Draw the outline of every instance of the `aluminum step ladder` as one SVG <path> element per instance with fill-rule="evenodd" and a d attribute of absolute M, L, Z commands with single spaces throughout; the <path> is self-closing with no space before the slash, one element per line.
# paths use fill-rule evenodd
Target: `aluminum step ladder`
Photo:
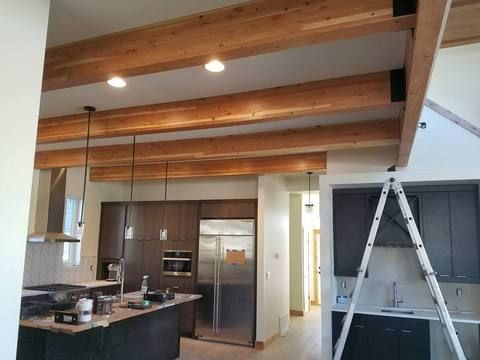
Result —
<path fill-rule="evenodd" d="M 430 292 L 441 324 L 445 334 L 450 350 L 457 360 L 466 360 L 465 356 L 448 311 L 434 272 L 429 260 L 409 205 L 400 182 L 392 177 L 385 182 L 375 214 L 368 238 L 366 246 L 358 273 L 357 281 L 355 286 L 347 312 L 343 320 L 343 325 L 341 333 L 335 346 L 333 360 L 340 360 L 342 356 L 353 317 L 367 269 L 376 236 L 389 192 L 393 190 L 398 202 L 406 224 Z"/>

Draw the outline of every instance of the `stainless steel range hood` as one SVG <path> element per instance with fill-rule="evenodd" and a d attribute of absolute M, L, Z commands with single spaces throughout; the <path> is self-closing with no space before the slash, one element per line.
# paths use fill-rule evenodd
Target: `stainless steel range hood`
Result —
<path fill-rule="evenodd" d="M 35 231 L 27 236 L 27 241 L 30 242 L 40 243 L 45 242 L 78 242 L 81 240 L 63 233 L 63 227 L 65 207 L 66 179 L 67 169 L 65 168 L 60 168 L 58 169 L 52 169 L 51 172 L 48 205 L 48 215 L 46 219 L 46 224 L 37 224 L 45 216 L 36 216 Z M 40 206 L 37 206 L 37 211 L 45 211 L 40 208 Z"/>

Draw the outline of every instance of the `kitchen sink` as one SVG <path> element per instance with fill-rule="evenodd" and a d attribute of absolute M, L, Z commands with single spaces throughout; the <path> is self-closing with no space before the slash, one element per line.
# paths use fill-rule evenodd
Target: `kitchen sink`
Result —
<path fill-rule="evenodd" d="M 396 308 L 383 308 L 382 307 L 381 312 L 388 313 L 404 314 L 408 314 L 413 315 L 414 313 L 414 311 L 410 309 Z"/>

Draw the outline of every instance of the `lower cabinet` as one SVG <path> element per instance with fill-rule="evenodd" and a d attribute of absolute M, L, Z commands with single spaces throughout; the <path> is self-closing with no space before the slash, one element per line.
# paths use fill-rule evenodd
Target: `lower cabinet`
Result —
<path fill-rule="evenodd" d="M 352 323 L 345 348 L 342 358 L 344 360 L 361 360 L 365 359 L 376 360 L 430 360 L 430 347 L 429 320 L 424 320 L 359 314 L 355 314 Z M 342 326 L 342 320 L 345 315 L 345 312 L 332 312 L 332 337 L 334 346 L 340 334 Z"/>

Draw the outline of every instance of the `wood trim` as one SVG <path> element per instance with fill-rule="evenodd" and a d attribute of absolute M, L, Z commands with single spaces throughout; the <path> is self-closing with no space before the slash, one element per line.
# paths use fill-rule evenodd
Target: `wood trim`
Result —
<path fill-rule="evenodd" d="M 395 103 L 391 102 L 390 72 L 383 72 L 338 78 L 234 94 L 206 98 L 101 111 L 93 113 L 90 132 L 90 137 L 99 138 L 201 129 L 248 124 L 282 119 L 289 119 L 307 115 L 320 115 L 343 112 L 365 111 L 393 106 L 402 106 L 401 102 Z M 84 113 L 41 119 L 38 124 L 37 143 L 41 144 L 55 142 L 85 139 L 87 128 L 87 115 Z"/>
<path fill-rule="evenodd" d="M 426 93 L 430 79 L 433 65 L 444 29 L 451 0 L 423 0 L 417 2 L 417 21 L 413 37 L 407 44 L 406 72 L 407 76 L 406 82 L 407 86 L 407 91 L 405 109 L 402 115 L 401 122 L 401 133 L 399 151 L 397 163 L 398 166 L 407 166 L 409 161 L 410 155 L 421 114 Z"/>
<path fill-rule="evenodd" d="M 305 311 L 301 310 L 296 310 L 290 309 L 290 316 L 304 317 L 305 315 Z"/>
<path fill-rule="evenodd" d="M 276 332 L 265 341 L 256 341 L 255 344 L 255 349 L 258 350 L 263 351 L 279 338 L 280 336 L 279 332 Z"/>
<path fill-rule="evenodd" d="M 320 43 L 363 36 L 376 33 L 404 30 L 414 26 L 415 14 L 393 17 L 393 5 L 391 0 L 331 0 L 327 2 L 323 0 L 257 0 L 194 15 L 67 44 L 47 49 L 44 70 L 43 90 L 45 91 L 104 81 L 113 76 L 127 77 L 194 66 L 202 65 L 214 58 L 227 60 Z"/>
<path fill-rule="evenodd" d="M 443 48 L 472 44 L 480 42 L 480 0 L 453 0 L 449 14 L 446 27 L 441 46 Z"/>
<path fill-rule="evenodd" d="M 207 138 L 187 139 L 170 141 L 146 143 L 136 143 L 135 160 L 137 164 L 152 163 L 157 163 L 165 161 L 190 161 L 204 159 L 259 157 L 317 152 L 338 149 L 343 149 L 390 145 L 398 144 L 399 138 L 399 128 L 397 119 L 384 119 L 360 122 L 277 131 Z M 85 148 L 68 149 L 44 151 L 37 152 L 35 158 L 35 168 L 40 169 L 83 166 L 85 161 Z M 127 165 L 132 162 L 132 144 L 90 147 L 88 162 L 90 166 Z"/>
<path fill-rule="evenodd" d="M 205 160 L 204 161 L 169 163 L 168 172 L 169 179 L 180 178 L 188 178 L 214 176 L 228 176 L 251 175 L 315 171 L 326 171 L 326 152 L 319 153 L 286 155 L 280 156 L 239 159 Z M 131 181 L 131 166 L 125 165 L 123 166 L 97 167 L 90 168 L 90 181 L 98 182 L 101 181 Z M 135 166 L 134 177 L 135 181 L 142 180 L 159 180 L 165 178 L 165 163 L 159 164 L 143 164 Z"/>
<path fill-rule="evenodd" d="M 438 113 L 449 120 L 475 135 L 480 137 L 480 128 L 476 126 L 470 122 L 455 114 L 443 107 L 437 103 L 427 98 L 425 101 L 425 106 L 426 106 Z"/>

